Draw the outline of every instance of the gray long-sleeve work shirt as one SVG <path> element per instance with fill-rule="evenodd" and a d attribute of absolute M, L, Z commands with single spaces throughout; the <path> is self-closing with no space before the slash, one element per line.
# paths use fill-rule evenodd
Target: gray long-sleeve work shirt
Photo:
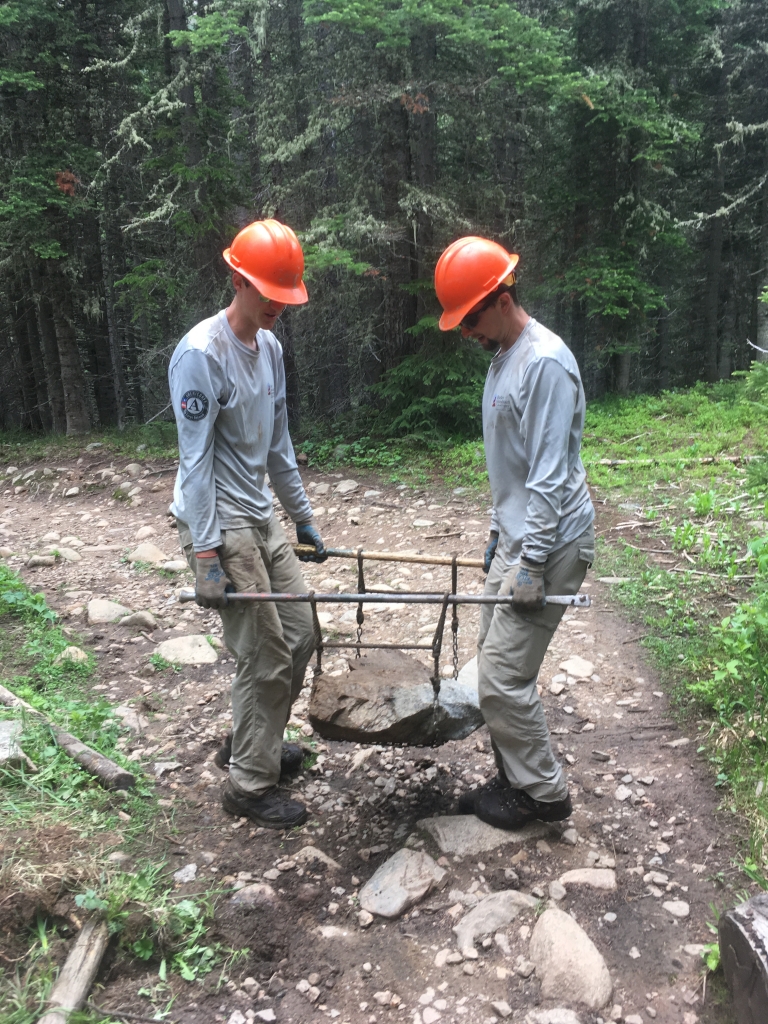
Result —
<path fill-rule="evenodd" d="M 531 318 L 510 350 L 496 354 L 489 368 L 483 396 L 483 427 L 486 457 L 493 502 L 491 529 L 500 532 L 497 556 L 511 566 L 522 554 L 534 561 L 543 563 L 550 553 L 580 536 L 594 519 L 594 510 L 586 483 L 586 475 L 580 456 L 586 400 L 575 357 L 560 338 Z"/>
<path fill-rule="evenodd" d="M 221 530 L 266 524 L 272 515 L 273 500 L 266 479 L 267 472 L 278 499 L 295 523 L 309 522 L 313 514 L 301 480 L 288 430 L 284 366 L 281 346 L 272 332 L 260 330 L 256 336 L 258 350 L 242 344 L 232 331 L 224 311 L 196 325 L 179 343 L 169 365 L 169 384 L 178 430 L 180 462 L 170 512 L 189 525 L 196 552 L 216 548 L 222 543 Z"/>

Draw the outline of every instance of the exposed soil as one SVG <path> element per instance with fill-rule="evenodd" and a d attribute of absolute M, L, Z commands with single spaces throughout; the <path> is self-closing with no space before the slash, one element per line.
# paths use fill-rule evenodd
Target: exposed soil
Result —
<path fill-rule="evenodd" d="M 113 499 L 114 482 L 96 483 L 109 461 L 86 452 L 78 463 L 59 467 L 81 493 L 66 499 L 43 482 L 17 494 L 7 489 L 0 507 L 0 541 L 17 553 L 7 559 L 61 614 L 66 627 L 96 654 L 99 666 L 92 688 L 116 705 L 130 704 L 149 721 L 140 735 L 126 734 L 125 750 L 148 775 L 159 761 L 179 764 L 158 778 L 160 809 L 167 820 L 150 852 L 155 860 L 167 860 L 168 872 L 197 863 L 197 879 L 177 888 L 191 894 L 221 882 L 213 938 L 248 953 L 231 968 L 229 984 L 215 990 L 216 972 L 202 983 L 170 982 L 178 995 L 169 1019 L 190 1024 L 227 1021 L 234 1012 L 273 1010 L 279 1022 L 303 1022 L 326 1016 L 349 1022 L 438 1020 L 474 1024 L 499 1019 L 491 1004 L 505 999 L 518 1021 L 534 1006 L 564 1005 L 542 1002 L 535 973 L 524 979 L 516 970 L 518 956 L 526 956 L 535 914 L 522 915 L 507 930 L 510 954 L 493 942 L 473 963 L 434 965 L 438 951 L 457 948 L 451 928 L 462 913 L 453 892 L 479 895 L 511 886 L 504 869 L 514 868 L 522 891 L 547 896 L 550 882 L 598 857 L 615 866 L 618 888 L 614 893 L 572 887 L 558 906 L 573 914 L 607 960 L 619 1011 L 579 1012 L 584 1023 L 636 1015 L 659 1024 L 732 1021 L 726 999 L 703 988 L 700 958 L 684 947 L 711 941 L 712 903 L 726 908 L 746 885 L 733 865 L 738 849 L 731 816 L 718 816 L 718 798 L 708 766 L 696 751 L 695 732 L 677 724 L 637 638 L 643 632 L 611 608 L 597 565 L 584 584 L 594 600 L 591 609 L 567 612 L 545 660 L 540 679 L 554 742 L 567 767 L 575 809 L 568 835 L 553 827 L 546 841 L 507 844 L 485 855 L 443 858 L 448 884 L 399 920 L 359 927 L 355 894 L 378 866 L 407 842 L 440 857 L 433 841 L 415 826 L 421 818 L 455 812 L 457 795 L 495 774 L 487 729 L 438 748 L 370 747 L 312 737 L 306 716 L 311 674 L 291 721 L 321 755 L 292 788 L 313 809 L 309 824 L 288 834 L 265 831 L 229 817 L 219 806 L 220 773 L 211 761 L 229 721 L 228 684 L 234 663 L 224 650 L 216 664 L 155 672 L 148 660 L 161 640 L 187 634 L 221 635 L 217 614 L 177 603 L 176 590 L 192 583 L 190 573 L 169 574 L 123 562 L 140 526 L 154 526 L 152 540 L 172 559 L 180 557 L 176 533 L 167 514 L 174 474 L 170 463 L 147 466 L 139 494 L 128 502 Z M 487 501 L 434 487 L 416 494 L 355 473 L 360 488 L 344 498 L 321 492 L 342 477 L 302 471 L 327 545 L 481 556 L 487 532 Z M 157 984 L 157 967 L 111 951 L 93 993 L 98 1005 L 151 1016 L 152 1004 L 137 992 Z M 391 607 L 367 615 L 364 640 L 429 641 L 438 609 L 424 606 Z M 366 562 L 366 583 L 404 590 L 445 591 L 451 583 L 448 568 Z M 115 625 L 88 626 L 86 602 L 98 596 L 154 613 L 161 623 L 152 633 Z M 29 569 L 25 564 L 50 530 L 79 539 L 82 560 Z M 317 590 L 356 590 L 357 564 L 339 559 L 307 568 L 306 579 Z M 19 941 L 31 911 L 0 903 L 0 941 L 7 960 L 19 956 Z M 236 881 L 261 881 L 267 871 L 277 896 L 249 909 L 229 902 Z M 593 662 L 593 677 L 550 694 L 550 681 L 571 654 Z M 354 606 L 328 606 L 325 634 L 342 639 L 355 635 Z M 461 666 L 474 655 L 477 610 L 461 608 L 458 654 Z M 338 862 L 340 870 L 294 863 L 292 855 L 311 843 Z M 480 592 L 485 578 L 479 570 L 459 569 L 459 592 Z M 342 652 L 325 653 L 323 668 L 329 672 L 349 671 Z M 690 905 L 689 917 L 676 920 L 661 904 L 681 898 Z M 320 992 L 313 1003 L 296 987 L 303 979 Z M 110 834 L 95 853 L 103 859 L 120 838 Z M 374 997 L 386 991 L 400 998 L 384 1007 Z M 381 787 L 393 775 L 397 791 L 385 797 Z M 449 642 L 443 651 L 443 671 L 452 668 Z M 650 871 L 662 872 L 667 882 L 643 881 Z M 623 802 L 614 798 L 620 784 L 632 791 Z M 428 651 L 412 655 L 431 667 Z M 247 976 L 258 984 L 239 988 Z"/>

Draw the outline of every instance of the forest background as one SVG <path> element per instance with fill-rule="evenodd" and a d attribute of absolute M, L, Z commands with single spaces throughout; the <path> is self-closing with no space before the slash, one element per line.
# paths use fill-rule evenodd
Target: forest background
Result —
<path fill-rule="evenodd" d="M 487 234 L 521 255 L 520 293 L 525 307 L 566 340 L 579 360 L 588 396 L 661 390 L 727 378 L 756 357 L 749 343 L 768 345 L 768 179 L 768 7 L 763 0 L 527 0 L 463 4 L 444 0 L 225 0 L 217 2 L 111 0 L 6 0 L 0 4 L 0 354 L 0 427 L 70 434 L 170 417 L 165 370 L 175 344 L 192 325 L 226 305 L 231 286 L 221 253 L 240 226 L 273 215 L 299 231 L 306 254 L 310 304 L 286 312 L 278 330 L 285 350 L 290 417 L 297 436 L 479 436 L 479 395 L 488 358 L 453 333 L 438 332 L 431 272 L 443 246 L 463 233 Z"/>

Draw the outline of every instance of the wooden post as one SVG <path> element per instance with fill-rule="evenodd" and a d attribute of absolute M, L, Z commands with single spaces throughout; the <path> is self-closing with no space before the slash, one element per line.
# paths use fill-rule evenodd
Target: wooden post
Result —
<path fill-rule="evenodd" d="M 99 919 L 91 919 L 85 923 L 51 991 L 48 1001 L 48 1009 L 39 1020 L 37 1024 L 65 1024 L 71 1013 L 82 1008 L 98 971 L 103 956 L 109 941 L 109 930 L 107 922 Z"/>

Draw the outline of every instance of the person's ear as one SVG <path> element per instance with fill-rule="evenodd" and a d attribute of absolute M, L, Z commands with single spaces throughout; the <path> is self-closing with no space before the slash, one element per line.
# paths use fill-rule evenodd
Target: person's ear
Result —
<path fill-rule="evenodd" d="M 509 311 L 513 303 L 511 295 L 507 292 L 502 292 L 499 297 L 498 302 L 498 308 L 503 315 L 506 315 Z"/>

